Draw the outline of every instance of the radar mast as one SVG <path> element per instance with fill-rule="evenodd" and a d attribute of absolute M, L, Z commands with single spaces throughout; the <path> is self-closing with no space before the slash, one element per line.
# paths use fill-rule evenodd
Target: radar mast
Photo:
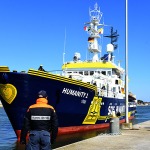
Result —
<path fill-rule="evenodd" d="M 88 32 L 89 35 L 88 40 L 88 48 L 89 52 L 93 53 L 93 57 L 92 61 L 94 62 L 99 61 L 98 55 L 101 51 L 101 47 L 98 43 L 98 39 L 100 38 L 103 33 L 103 27 L 102 25 L 104 24 L 100 24 L 101 19 L 103 14 L 100 10 L 100 6 L 99 8 L 97 2 L 94 6 L 94 7 L 93 11 L 92 9 L 89 9 L 90 22 L 84 24 L 88 25 L 83 28 Z M 101 28 L 98 28 L 98 26 L 101 26 Z"/>

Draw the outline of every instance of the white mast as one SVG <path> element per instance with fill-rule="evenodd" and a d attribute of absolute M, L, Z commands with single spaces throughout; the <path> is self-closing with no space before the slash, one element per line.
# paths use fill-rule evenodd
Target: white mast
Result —
<path fill-rule="evenodd" d="M 94 10 L 89 9 L 90 21 L 92 22 L 87 23 L 85 23 L 89 25 L 85 28 L 86 32 L 87 30 L 89 34 L 90 35 L 88 39 L 89 45 L 88 44 L 88 49 L 92 54 L 93 52 L 93 57 L 92 61 L 94 62 L 99 61 L 98 54 L 99 52 L 100 54 L 101 50 L 99 47 L 100 47 L 98 43 L 98 38 L 100 38 L 100 35 L 98 34 L 102 34 L 99 32 L 103 32 L 103 28 L 98 29 L 99 24 L 100 26 L 100 21 L 102 17 L 102 12 L 101 12 L 99 7 L 98 9 L 98 4 L 96 3 L 94 6 Z"/>

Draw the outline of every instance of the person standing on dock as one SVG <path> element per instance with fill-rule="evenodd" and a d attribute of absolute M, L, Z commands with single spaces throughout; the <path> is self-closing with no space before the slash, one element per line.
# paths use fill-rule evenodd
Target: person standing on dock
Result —
<path fill-rule="evenodd" d="M 38 94 L 38 99 L 36 100 L 36 104 L 31 105 L 28 109 L 26 114 L 24 118 L 24 121 L 23 126 L 21 132 L 20 143 L 22 144 L 26 144 L 26 138 L 28 131 L 29 133 L 29 140 L 26 146 L 26 150 L 51 150 L 51 144 L 53 144 L 57 136 L 58 130 L 58 121 L 56 113 L 54 109 L 51 105 L 48 105 L 48 99 L 47 101 L 48 96 L 46 92 L 47 91 L 41 90 Z"/>

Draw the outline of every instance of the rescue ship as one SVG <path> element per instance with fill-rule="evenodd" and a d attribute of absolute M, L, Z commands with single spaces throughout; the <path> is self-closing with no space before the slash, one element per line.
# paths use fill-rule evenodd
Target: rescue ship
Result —
<path fill-rule="evenodd" d="M 62 71 L 59 75 L 52 72 L 45 71 L 42 66 L 38 69 L 29 69 L 27 72 L 23 71 L 22 72 L 12 71 L 6 66 L 0 66 L 0 98 L 7 115 L 15 132 L 18 139 L 19 139 L 23 121 L 23 118 L 29 106 L 35 103 L 37 97 L 37 93 L 41 90 L 47 91 L 49 104 L 51 104 L 55 109 L 57 113 L 59 122 L 59 134 L 64 134 L 96 129 L 105 128 L 109 127 L 110 119 L 113 113 L 120 114 L 120 123 L 125 122 L 125 95 L 124 70 L 119 64 L 115 64 L 114 55 L 113 55 L 116 45 L 112 42 L 107 45 L 107 49 L 106 53 L 103 57 L 99 57 L 99 54 L 102 54 L 102 48 L 98 41 L 104 36 L 104 25 L 105 24 L 101 23 L 102 13 L 96 2 L 93 9 L 89 10 L 90 20 L 91 21 L 85 24 L 84 29 L 89 34 L 88 41 L 88 51 L 93 55 L 92 59 L 82 61 L 81 58 L 80 53 L 75 53 L 73 60 L 69 62 L 65 62 L 62 66 Z M 129 111 L 128 115 L 129 119 L 133 119 L 135 114 L 136 106 L 136 98 L 129 98 Z M 107 37 L 114 38 L 118 38 L 117 32 L 113 33 Z"/>

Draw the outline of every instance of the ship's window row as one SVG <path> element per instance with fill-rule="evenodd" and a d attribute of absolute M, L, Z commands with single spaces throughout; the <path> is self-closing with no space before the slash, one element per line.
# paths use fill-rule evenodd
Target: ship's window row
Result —
<path fill-rule="evenodd" d="M 101 74 L 111 76 L 112 75 L 112 71 L 67 71 L 68 74 L 73 74 L 71 73 L 76 74 L 78 74 L 76 73 L 87 76 L 91 76 L 95 74 Z"/>

